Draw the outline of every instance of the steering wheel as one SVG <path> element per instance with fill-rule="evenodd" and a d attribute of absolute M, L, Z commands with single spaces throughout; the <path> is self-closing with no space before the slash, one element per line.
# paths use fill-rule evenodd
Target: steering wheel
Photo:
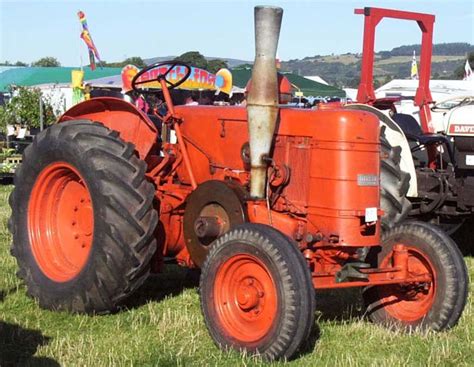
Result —
<path fill-rule="evenodd" d="M 156 91 L 152 91 L 144 89 L 140 89 L 138 86 L 143 84 L 147 84 L 154 81 L 158 81 L 165 80 L 169 90 L 177 87 L 183 83 L 187 80 L 191 72 L 191 68 L 188 64 L 178 61 L 172 61 L 167 61 L 155 63 L 146 67 L 140 71 L 136 74 L 132 81 L 132 89 L 140 93 L 156 93 Z M 186 71 L 184 75 L 180 79 L 173 83 L 166 78 L 175 67 L 178 66 L 184 67 Z M 152 71 L 156 69 L 157 76 L 149 79 L 143 80 L 139 80 L 141 76 L 147 73 L 153 75 Z M 164 71 L 159 70 L 159 68 L 166 66 Z"/>

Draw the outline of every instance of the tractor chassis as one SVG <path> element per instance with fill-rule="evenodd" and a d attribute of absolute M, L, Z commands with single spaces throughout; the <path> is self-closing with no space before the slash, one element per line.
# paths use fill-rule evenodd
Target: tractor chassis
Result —
<path fill-rule="evenodd" d="M 418 275 L 412 275 L 408 270 L 408 259 L 406 249 L 404 245 L 399 245 L 398 250 L 394 251 L 393 258 L 393 263 L 397 264 L 392 267 L 376 268 L 359 268 L 357 263 L 346 263 L 339 271 L 333 272 L 316 272 L 312 274 L 313 278 L 313 284 L 315 289 L 330 289 L 341 288 L 360 287 L 380 285 L 397 284 L 405 285 L 409 283 L 428 283 L 432 281 L 432 277 L 428 274 Z"/>
<path fill-rule="evenodd" d="M 416 172 L 418 185 L 418 198 L 412 198 L 413 206 L 409 216 L 416 216 L 433 213 L 442 216 L 467 216 L 471 214 L 474 207 L 474 177 L 455 177 L 455 173 L 452 166 L 445 170 L 435 170 L 428 168 L 418 168 Z"/>

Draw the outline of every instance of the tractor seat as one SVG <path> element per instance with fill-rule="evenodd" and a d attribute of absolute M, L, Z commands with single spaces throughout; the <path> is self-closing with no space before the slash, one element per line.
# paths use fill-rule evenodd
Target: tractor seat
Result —
<path fill-rule="evenodd" d="M 400 127 L 403 131 L 407 137 L 413 137 L 417 138 L 424 134 L 419 124 L 413 116 L 406 114 L 397 113 L 392 116 L 392 118 Z"/>
<path fill-rule="evenodd" d="M 412 152 L 420 150 L 423 146 L 438 145 L 444 145 L 448 152 L 450 158 L 453 163 L 454 161 L 454 157 L 452 152 L 451 145 L 449 138 L 445 134 L 431 133 L 424 133 L 419 124 L 416 120 L 412 115 L 405 114 L 401 114 L 397 113 L 392 116 L 392 118 L 400 127 L 409 141 L 414 141 L 417 145 L 411 148 Z"/>

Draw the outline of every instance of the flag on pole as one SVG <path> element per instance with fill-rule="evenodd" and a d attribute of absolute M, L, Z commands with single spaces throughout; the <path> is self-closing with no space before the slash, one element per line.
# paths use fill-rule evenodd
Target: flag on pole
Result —
<path fill-rule="evenodd" d="M 277 70 L 280 70 L 281 68 L 281 61 L 277 53 L 276 58 L 276 66 Z"/>
<path fill-rule="evenodd" d="M 473 72 L 470 65 L 469 60 L 466 60 L 464 76 L 463 80 L 467 80 L 468 81 L 474 80 L 473 73 Z"/>
<path fill-rule="evenodd" d="M 89 57 L 90 61 L 90 66 L 91 70 L 95 70 L 96 66 L 95 59 L 97 59 L 100 63 L 100 57 L 97 49 L 93 41 L 88 28 L 87 21 L 85 15 L 81 10 L 77 14 L 82 25 L 82 31 L 80 36 L 86 44 L 88 48 Z"/>
<path fill-rule="evenodd" d="M 415 51 L 413 51 L 413 57 L 411 67 L 411 79 L 418 79 L 418 73 L 417 62 L 416 58 Z"/>

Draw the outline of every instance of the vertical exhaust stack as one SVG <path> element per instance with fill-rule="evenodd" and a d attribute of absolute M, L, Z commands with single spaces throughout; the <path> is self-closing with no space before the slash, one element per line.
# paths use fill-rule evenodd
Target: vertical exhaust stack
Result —
<path fill-rule="evenodd" d="M 276 55 L 279 36 L 283 12 L 283 8 L 268 6 L 257 6 L 254 11 L 255 17 L 255 40 L 256 52 L 251 81 L 251 87 L 247 97 L 247 107 L 251 168 L 250 194 L 252 198 L 260 199 L 265 198 L 265 191 L 267 164 L 264 157 L 269 156 L 278 113 L 278 86 L 276 64 Z"/>

